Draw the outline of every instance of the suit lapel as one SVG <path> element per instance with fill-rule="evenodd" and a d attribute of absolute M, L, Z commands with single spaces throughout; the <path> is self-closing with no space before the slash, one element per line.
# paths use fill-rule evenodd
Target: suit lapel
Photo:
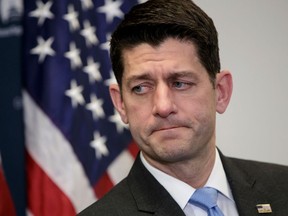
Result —
<path fill-rule="evenodd" d="M 272 170 L 261 170 L 269 168 L 267 166 L 263 167 L 263 164 L 248 162 L 244 160 L 234 159 L 226 157 L 220 152 L 219 152 L 228 181 L 240 216 L 253 216 L 270 215 L 268 214 L 259 214 L 257 208 L 257 204 L 270 204 L 272 209 L 273 215 L 285 215 L 288 211 L 288 205 L 286 195 L 277 188 L 277 184 L 268 173 Z M 139 211 L 143 213 L 146 212 L 147 215 L 152 214 L 160 216 L 166 216 L 170 215 L 185 216 L 184 212 L 165 189 L 150 173 L 143 165 L 138 155 L 127 179 L 130 190 L 133 196 Z"/>
<path fill-rule="evenodd" d="M 240 216 L 258 216 L 263 214 L 259 214 L 257 208 L 257 204 L 268 204 L 272 207 L 273 215 L 282 215 L 280 213 L 283 209 L 283 205 L 288 205 L 285 202 L 285 198 L 282 196 L 281 191 L 277 191 L 272 182 L 269 178 L 261 175 L 260 171 L 264 167 L 251 167 L 252 163 L 248 163 L 243 160 L 233 159 L 223 156 L 220 151 L 220 156 L 227 176 L 238 211 Z M 264 214 L 268 216 L 270 214 Z"/>
<path fill-rule="evenodd" d="M 229 162 L 228 163 L 224 162 L 223 164 L 228 180 L 234 199 L 235 200 L 239 215 L 243 216 L 247 215 L 248 216 L 258 215 L 257 209 L 256 208 L 258 193 L 253 187 L 255 183 L 255 179 L 251 178 L 248 176 L 244 175 L 236 168 Z"/>
<path fill-rule="evenodd" d="M 128 180 L 128 184 L 132 194 L 138 207 L 139 211 L 157 215 L 160 216 L 166 216 L 170 215 L 185 216 L 183 211 L 166 190 L 150 173 L 144 166 L 141 161 L 139 155 L 138 155 L 132 168 L 127 180 Z"/>

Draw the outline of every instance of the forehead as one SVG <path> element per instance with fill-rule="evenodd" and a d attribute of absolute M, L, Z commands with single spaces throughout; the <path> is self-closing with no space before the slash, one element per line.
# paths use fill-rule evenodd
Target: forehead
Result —
<path fill-rule="evenodd" d="M 182 53 L 185 55 L 190 54 L 197 56 L 196 46 L 195 46 L 193 42 L 186 40 L 180 40 L 172 38 L 168 38 L 161 43 L 157 45 L 153 45 L 146 43 L 141 43 L 131 48 L 125 49 L 123 51 L 123 55 L 125 62 L 129 61 L 131 57 L 133 61 L 138 58 L 145 57 L 143 58 L 148 57 L 149 59 L 149 55 L 156 55 L 158 56 L 153 56 L 153 58 L 157 57 L 162 57 L 159 55 L 168 54 Z M 154 60 L 159 59 L 157 58 Z"/>
<path fill-rule="evenodd" d="M 123 50 L 123 54 L 124 72 L 123 77 L 125 77 L 139 73 L 147 73 L 168 71 L 170 73 L 176 71 L 187 71 L 203 69 L 203 67 L 199 60 L 196 47 L 192 42 L 180 40 L 169 38 L 157 46 L 153 46 L 146 43 L 140 44 L 130 49 Z"/>

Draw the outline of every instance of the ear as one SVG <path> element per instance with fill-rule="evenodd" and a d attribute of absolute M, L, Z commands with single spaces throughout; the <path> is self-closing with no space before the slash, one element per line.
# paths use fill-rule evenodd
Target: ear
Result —
<path fill-rule="evenodd" d="M 110 95 L 114 106 L 115 108 L 118 112 L 119 113 L 122 120 L 125 124 L 128 124 L 128 121 L 124 104 L 124 102 L 123 102 L 120 88 L 118 84 L 111 84 L 109 88 Z"/>
<path fill-rule="evenodd" d="M 233 85 L 232 76 L 230 72 L 228 71 L 222 71 L 216 75 L 216 111 L 220 114 L 224 113 L 229 104 L 233 89 Z"/>

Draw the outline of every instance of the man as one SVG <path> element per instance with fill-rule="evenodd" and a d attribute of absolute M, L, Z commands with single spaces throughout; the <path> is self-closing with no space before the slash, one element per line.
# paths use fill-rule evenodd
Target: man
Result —
<path fill-rule="evenodd" d="M 111 37 L 111 57 L 113 69 L 118 83 L 110 86 L 110 93 L 115 107 L 119 112 L 123 122 L 129 125 L 133 137 L 141 150 L 128 176 L 101 199 L 83 211 L 80 215 L 121 215 L 125 216 L 150 215 L 197 215 L 225 215 L 229 216 L 240 215 L 254 216 L 264 213 L 283 216 L 288 214 L 288 167 L 229 158 L 225 157 L 216 147 L 215 134 L 216 113 L 224 113 L 229 103 L 232 92 L 232 77 L 229 71 L 220 71 L 220 65 L 217 32 L 212 20 L 197 6 L 189 0 L 151 0 L 143 4 L 134 7 L 125 17 Z M 207 191 L 215 194 L 215 202 L 208 207 Z"/>

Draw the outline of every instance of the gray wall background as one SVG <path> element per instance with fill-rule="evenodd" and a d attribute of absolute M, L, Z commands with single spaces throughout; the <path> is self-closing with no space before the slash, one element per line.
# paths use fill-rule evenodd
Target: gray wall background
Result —
<path fill-rule="evenodd" d="M 223 114 L 217 116 L 217 144 L 224 154 L 231 156 L 243 158 L 283 164 L 288 165 L 288 53 L 288 0 L 243 0 L 239 1 L 231 0 L 219 0 L 215 1 L 207 0 L 194 0 L 198 5 L 207 12 L 214 21 L 219 34 L 220 52 L 222 69 L 229 69 L 232 73 L 234 80 L 234 89 L 232 98 L 228 110 Z"/>

